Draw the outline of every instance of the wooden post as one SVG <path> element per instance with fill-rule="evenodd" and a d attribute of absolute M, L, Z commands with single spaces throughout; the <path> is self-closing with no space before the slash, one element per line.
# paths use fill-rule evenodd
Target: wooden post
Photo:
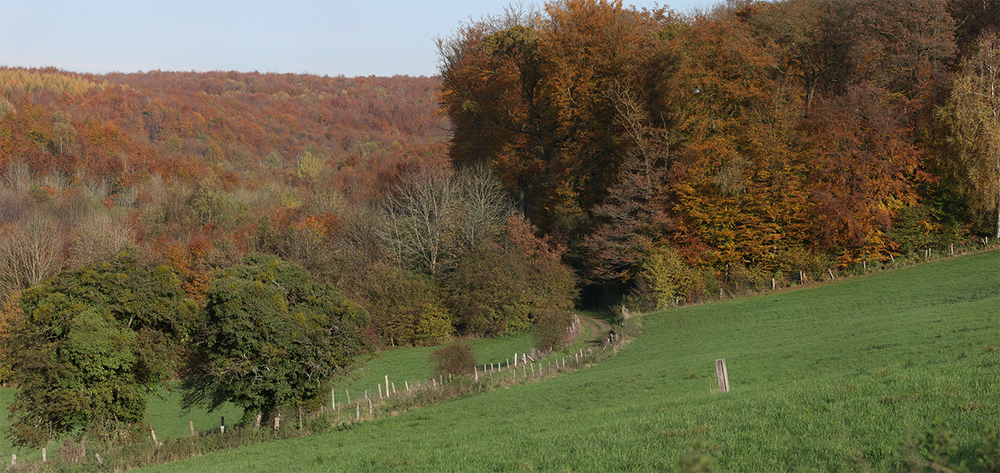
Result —
<path fill-rule="evenodd" d="M 380 400 L 383 396 L 382 395 L 382 386 L 380 383 L 378 386 L 379 394 L 379 395 Z"/>
<path fill-rule="evenodd" d="M 370 399 L 368 401 L 369 410 L 369 414 L 372 415 L 373 413 L 372 403 Z"/>
<path fill-rule="evenodd" d="M 350 399 L 349 392 L 345 387 L 345 391 L 347 398 L 347 402 L 348 404 L 350 403 Z"/>
<path fill-rule="evenodd" d="M 474 373 L 475 377 L 474 378 L 475 382 L 478 382 L 478 366 L 474 367 Z"/>
<path fill-rule="evenodd" d="M 151 436 L 154 443 L 154 446 L 157 447 L 159 446 L 159 443 L 156 437 L 154 429 L 151 429 Z"/>
<path fill-rule="evenodd" d="M 221 416 L 220 425 L 220 432 L 224 434 L 225 430 L 225 421 L 224 416 Z"/>
<path fill-rule="evenodd" d="M 331 406 L 333 410 L 336 410 L 335 393 L 335 388 L 331 388 Z"/>
<path fill-rule="evenodd" d="M 717 380 L 718 379 L 719 392 L 728 392 L 729 388 L 728 375 L 725 362 L 725 359 L 716 359 Z"/>
<path fill-rule="evenodd" d="M 262 420 L 262 413 L 258 412 L 255 418 L 255 422 L 254 427 L 255 430 L 260 430 L 260 428 Z"/>
<path fill-rule="evenodd" d="M 408 381 L 404 381 L 406 389 L 408 393 L 410 392 L 410 388 L 408 384 Z"/>
<path fill-rule="evenodd" d="M 42 449 L 42 459 L 43 463 L 47 462 L 47 454 L 46 449 L 44 446 Z"/>
<path fill-rule="evenodd" d="M 360 419 L 360 403 L 356 403 L 356 420 L 359 421 Z"/>
<path fill-rule="evenodd" d="M 273 422 L 274 430 L 277 432 L 279 430 L 280 426 L 280 418 L 279 416 L 275 416 Z"/>
<path fill-rule="evenodd" d="M 831 279 L 835 279 L 834 275 L 831 268 L 828 268 L 828 271 L 830 275 Z"/>
<path fill-rule="evenodd" d="M 195 432 L 193 428 L 193 420 L 189 420 L 190 434 L 192 437 L 195 436 Z"/>
<path fill-rule="evenodd" d="M 389 384 L 388 375 L 385 375 L 385 393 L 386 397 L 389 397 Z"/>
<path fill-rule="evenodd" d="M 772 290 L 775 290 L 776 288 L 776 283 L 775 278 L 772 278 Z"/>
<path fill-rule="evenodd" d="M 16 467 L 16 454 L 12 454 L 12 461 L 11 463 L 12 467 Z"/>
<path fill-rule="evenodd" d="M 396 390 L 394 384 L 394 382 L 390 384 L 392 384 L 392 395 L 395 395 L 396 394 Z"/>

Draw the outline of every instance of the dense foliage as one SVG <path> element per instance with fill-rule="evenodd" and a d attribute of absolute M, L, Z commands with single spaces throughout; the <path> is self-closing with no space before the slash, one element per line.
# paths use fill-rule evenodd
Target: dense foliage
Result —
<path fill-rule="evenodd" d="M 184 295 L 176 275 L 169 267 L 142 265 L 125 252 L 113 261 L 67 272 L 23 292 L 20 301 L 24 316 L 14 320 L 4 348 L 12 379 L 20 388 L 11 410 L 12 427 L 8 434 L 15 445 L 36 447 L 63 434 L 79 429 L 95 428 L 102 437 L 113 435 L 116 430 L 143 421 L 148 395 L 176 372 L 181 348 L 194 328 L 198 312 L 195 303 Z"/>
<path fill-rule="evenodd" d="M 989 34 L 1000 6 L 997 2 L 835 0 L 729 1 L 692 16 L 623 7 L 622 1 L 566 0 L 548 3 L 539 11 L 516 8 L 469 23 L 439 42 L 443 105 L 455 128 L 448 154 L 453 163 L 489 163 L 522 209 L 544 232 L 565 237 L 578 270 L 592 282 L 616 293 L 630 286 L 647 299 L 666 299 L 637 273 L 651 267 L 661 248 L 674 247 L 688 266 L 710 270 L 722 286 L 734 271 L 782 278 L 783 263 L 804 251 L 844 267 L 921 250 L 927 243 L 998 229 L 997 171 L 993 138 L 997 114 L 987 91 L 995 77 L 995 45 Z M 675 296 L 702 292 L 691 286 Z M 704 278 L 689 278 L 692 284 L 705 286 Z"/>
<path fill-rule="evenodd" d="M 194 333 L 191 356 L 188 360 L 183 385 L 185 406 L 204 405 L 214 410 L 228 401 L 245 409 L 244 417 L 270 419 L 279 407 L 290 403 L 308 401 L 325 391 L 325 383 L 335 375 L 343 375 L 372 350 L 362 331 L 368 321 L 364 310 L 344 298 L 330 286 L 314 283 L 308 273 L 296 264 L 284 262 L 273 256 L 255 254 L 246 258 L 243 264 L 227 269 L 214 280 L 208 295 L 204 324 Z"/>

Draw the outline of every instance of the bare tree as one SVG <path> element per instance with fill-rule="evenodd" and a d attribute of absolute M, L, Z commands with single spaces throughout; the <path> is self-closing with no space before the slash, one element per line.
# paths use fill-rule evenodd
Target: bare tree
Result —
<path fill-rule="evenodd" d="M 36 211 L 26 214 L 17 225 L 9 225 L 0 229 L 0 293 L 7 294 L 32 287 L 43 280 L 56 274 L 62 266 L 62 246 L 57 225 L 51 217 Z"/>
<path fill-rule="evenodd" d="M 455 236 L 452 231 L 459 194 L 454 173 L 447 169 L 432 169 L 419 171 L 404 177 L 381 206 L 381 223 L 378 230 L 380 239 L 397 262 L 433 276 L 439 275 L 449 258 L 449 250 L 454 244 Z"/>
<path fill-rule="evenodd" d="M 498 234 L 513 211 L 513 205 L 505 196 L 496 177 L 484 166 L 475 166 L 458 172 L 445 168 L 426 169 L 406 175 L 379 208 L 376 230 L 379 240 L 390 256 L 402 265 L 436 277 L 454 266 L 461 257 L 472 248 Z"/>
<path fill-rule="evenodd" d="M 110 260 L 128 246 L 134 243 L 134 230 L 132 224 L 126 219 L 117 217 L 105 212 L 95 212 L 73 230 L 71 240 L 72 266 L 77 267 L 99 261 Z"/>

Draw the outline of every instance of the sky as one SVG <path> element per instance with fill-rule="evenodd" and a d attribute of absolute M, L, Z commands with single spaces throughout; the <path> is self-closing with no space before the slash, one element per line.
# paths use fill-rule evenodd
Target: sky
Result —
<path fill-rule="evenodd" d="M 438 74 L 438 59 L 434 38 L 449 38 L 463 23 L 502 13 L 511 0 L 460 1 L 456 0 L 338 0 L 316 1 L 294 0 L 88 0 L 0 0 L 0 65 L 15 67 L 53 67 L 74 72 L 94 73 L 150 71 L 224 71 L 296 73 L 336 76 L 430 76 Z M 723 0 L 623 0 L 623 4 L 643 8 L 663 6 L 684 14 L 712 6 Z M 524 1 L 524 5 L 542 5 L 542 1 Z"/>

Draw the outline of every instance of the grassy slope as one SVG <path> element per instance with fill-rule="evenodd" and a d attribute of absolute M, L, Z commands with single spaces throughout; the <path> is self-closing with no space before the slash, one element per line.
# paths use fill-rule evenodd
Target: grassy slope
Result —
<path fill-rule="evenodd" d="M 362 397 L 365 390 L 369 390 L 369 396 L 377 396 L 379 385 L 384 384 L 386 374 L 389 378 L 390 386 L 394 383 L 397 391 L 403 390 L 406 382 L 416 387 L 416 382 L 424 382 L 433 376 L 434 364 L 429 361 L 431 353 L 441 347 L 435 346 L 384 351 L 347 379 L 337 384 L 336 393 L 338 404 L 346 401 L 345 389 L 349 389 L 352 401 Z M 503 363 L 512 359 L 514 353 L 531 353 L 533 343 L 532 334 L 516 334 L 498 338 L 473 340 L 468 342 L 480 366 L 490 363 Z"/>
<path fill-rule="evenodd" d="M 834 283 L 816 288 L 665 312 L 646 316 L 643 335 L 616 357 L 595 367 L 549 381 L 485 394 L 364 424 L 340 432 L 256 446 L 159 467 L 163 471 L 385 471 L 553 470 L 598 471 L 633 469 L 672 470 L 692 440 L 700 439 L 714 446 L 709 450 L 722 471 L 769 471 L 809 465 L 824 471 L 854 471 L 860 461 L 887 470 L 902 458 L 900 444 L 924 431 L 936 415 L 944 418 L 955 433 L 963 456 L 978 446 L 982 423 L 1000 419 L 1000 352 L 983 350 L 1000 343 L 1000 252 L 994 252 Z M 711 393 L 715 358 L 726 357 L 733 391 L 726 394 Z"/>

